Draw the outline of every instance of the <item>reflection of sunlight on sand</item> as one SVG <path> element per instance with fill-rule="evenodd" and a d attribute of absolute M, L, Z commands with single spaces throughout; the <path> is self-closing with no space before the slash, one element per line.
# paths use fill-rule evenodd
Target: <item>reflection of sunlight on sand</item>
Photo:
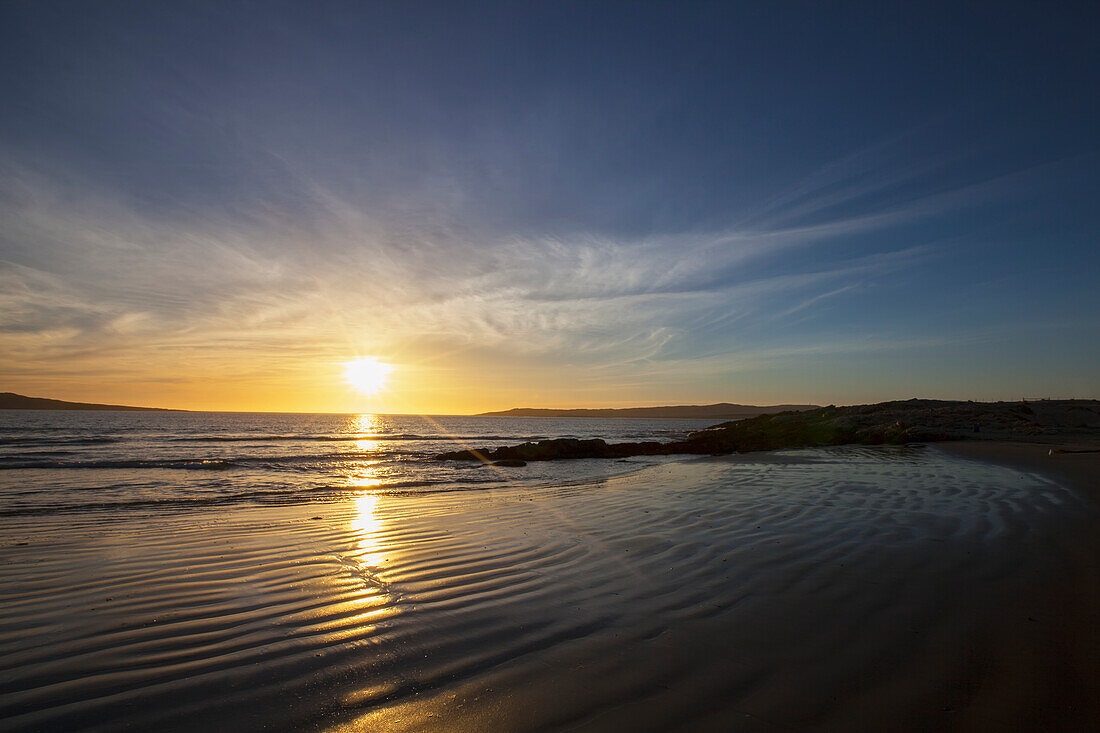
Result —
<path fill-rule="evenodd" d="M 376 572 L 387 559 L 387 555 L 382 539 L 384 524 L 378 514 L 379 497 L 372 494 L 363 494 L 354 499 L 355 511 L 351 526 L 358 538 L 358 548 L 359 552 L 357 559 L 362 566 L 374 568 Z"/>

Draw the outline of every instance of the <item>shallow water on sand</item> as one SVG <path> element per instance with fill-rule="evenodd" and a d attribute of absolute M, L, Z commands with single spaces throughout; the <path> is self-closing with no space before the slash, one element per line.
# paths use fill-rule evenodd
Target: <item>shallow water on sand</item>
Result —
<path fill-rule="evenodd" d="M 587 460 L 533 463 L 518 474 L 508 469 L 491 470 L 477 462 L 434 462 L 433 455 L 458 449 L 492 447 L 551 437 L 603 438 L 611 442 L 646 440 L 672 441 L 716 422 L 712 420 L 513 418 L 454 416 L 148 412 L 0 410 L 0 516 L 6 515 L 190 510 L 211 506 L 278 505 L 346 500 L 364 491 L 411 494 L 492 489 L 519 480 L 526 486 L 561 484 L 628 473 L 646 465 L 667 462 L 669 457 L 640 457 L 617 461 Z"/>
<path fill-rule="evenodd" d="M 696 460 L 650 467 L 633 474 L 566 486 L 506 484 L 490 491 L 400 495 L 369 490 L 321 505 L 208 507 L 182 512 L 124 513 L 106 523 L 89 515 L 12 515 L 3 525 L 0 627 L 0 725 L 9 729 L 364 729 L 733 729 L 970 726 L 1003 724 L 1015 714 L 1005 695 L 987 704 L 999 658 L 987 627 L 1013 607 L 1019 579 L 1061 572 L 1065 521 L 1081 509 L 1072 493 L 1039 476 L 951 457 L 932 448 L 838 448 Z"/>

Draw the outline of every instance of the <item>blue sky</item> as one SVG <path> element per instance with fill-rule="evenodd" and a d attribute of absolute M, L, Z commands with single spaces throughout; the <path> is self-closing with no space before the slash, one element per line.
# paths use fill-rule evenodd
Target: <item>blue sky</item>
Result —
<path fill-rule="evenodd" d="M 356 3 L 5 3 L 0 14 L 0 386 L 33 394 L 190 407 L 356 410 L 328 376 L 341 360 L 368 353 L 397 364 L 394 390 L 366 408 L 432 412 L 531 405 L 605 405 L 716 401 L 849 403 L 920 395 L 980 399 L 1100 395 L 1100 255 L 1097 10 L 1085 3 Z"/>

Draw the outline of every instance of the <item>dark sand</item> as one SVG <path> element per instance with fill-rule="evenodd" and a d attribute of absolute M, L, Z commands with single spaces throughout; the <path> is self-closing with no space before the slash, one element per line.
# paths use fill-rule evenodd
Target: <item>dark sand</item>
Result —
<path fill-rule="evenodd" d="M 1056 547 L 1063 562 L 1049 568 L 1049 574 L 1024 574 L 1015 581 L 1014 601 L 992 619 L 985 633 L 989 638 L 1003 640 L 991 647 L 986 670 L 980 679 L 980 694 L 1002 709 L 1023 708 L 1015 724 L 1026 729 L 1093 730 L 1100 728 L 1100 452 L 1095 441 L 1035 443 L 999 441 L 946 442 L 939 446 L 952 454 L 1048 476 L 1070 489 L 1085 501 L 1080 513 L 1064 518 Z M 1054 452 L 1060 449 L 1085 452 Z"/>
<path fill-rule="evenodd" d="M 1009 466 L 1023 470 L 1047 475 L 1073 490 L 1094 505 L 1100 508 L 1100 442 L 1082 438 L 1047 442 L 980 441 L 976 440 L 947 442 L 936 444 L 940 448 L 961 457 Z"/>

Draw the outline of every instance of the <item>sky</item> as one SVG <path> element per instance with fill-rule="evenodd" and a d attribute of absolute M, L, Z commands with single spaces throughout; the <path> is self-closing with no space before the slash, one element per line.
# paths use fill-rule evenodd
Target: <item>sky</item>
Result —
<path fill-rule="evenodd" d="M 1092 4 L 1044 0 L 987 3 L 393 2 L 27 3 L 6 1 L 0 13 L 0 390 L 64 399 L 195 409 L 457 414 L 514 407 L 594 407 L 725 402 L 846 404 L 918 397 L 988 400 L 1028 397 L 1100 397 L 1100 77 L 1099 10 Z M 368 355 L 393 366 L 387 386 L 375 394 L 359 393 L 343 379 L 345 362 Z"/>

